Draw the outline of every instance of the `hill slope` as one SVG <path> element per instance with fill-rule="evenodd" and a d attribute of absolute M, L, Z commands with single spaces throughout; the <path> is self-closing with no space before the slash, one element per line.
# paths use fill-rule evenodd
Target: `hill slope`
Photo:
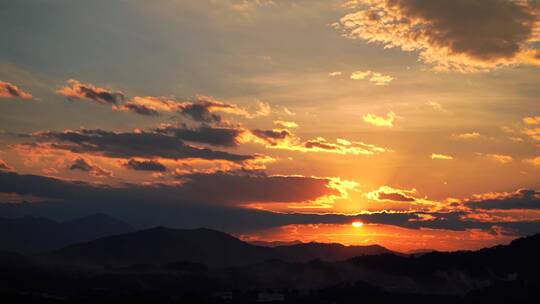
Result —
<path fill-rule="evenodd" d="M 63 222 L 58 222 L 48 219 L 40 217 L 26 217 L 11 219 L 6 219 L 0 218 L 0 251 L 13 251 L 28 254 L 42 252 L 60 248 L 74 243 L 92 240 L 100 237 L 133 231 L 132 227 L 126 223 L 103 214 L 97 214 Z"/>

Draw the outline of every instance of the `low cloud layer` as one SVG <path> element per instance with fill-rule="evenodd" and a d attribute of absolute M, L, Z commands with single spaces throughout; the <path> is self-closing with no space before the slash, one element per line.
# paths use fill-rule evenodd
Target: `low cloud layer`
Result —
<path fill-rule="evenodd" d="M 82 215 L 97 211 L 109 213 L 139 225 L 166 225 L 185 228 L 206 226 L 228 231 L 245 232 L 267 227 L 275 227 L 292 224 L 349 224 L 353 221 L 361 221 L 367 224 L 382 224 L 414 229 L 424 228 L 463 231 L 470 229 L 480 229 L 494 233 L 505 231 L 510 234 L 525 235 L 536 232 L 540 227 L 540 221 L 517 221 L 510 219 L 486 220 L 468 216 L 467 211 L 436 212 L 388 212 L 384 211 L 351 215 L 337 214 L 317 214 L 277 213 L 255 209 L 237 208 L 244 203 L 256 201 L 260 203 L 289 202 L 304 200 L 315 200 L 328 195 L 334 195 L 339 192 L 332 187 L 329 179 L 298 176 L 271 176 L 259 173 L 236 173 L 194 174 L 182 177 L 183 182 L 179 184 L 127 184 L 116 186 L 108 186 L 77 181 L 71 181 L 35 175 L 24 175 L 12 172 L 0 172 L 0 193 L 12 193 L 17 195 L 32 196 L 43 198 L 39 203 L 0 204 L 0 211 L 7 216 L 20 216 L 26 214 L 64 216 Z M 465 203 L 476 208 L 500 208 L 500 206 L 515 208 L 537 206 L 539 193 L 531 190 L 521 190 L 496 198 L 479 199 Z M 384 198 L 408 202 L 408 196 L 403 194 L 395 196 L 396 192 L 382 191 Z"/>
<path fill-rule="evenodd" d="M 540 209 L 540 191 L 538 191 L 527 189 L 521 189 L 514 192 L 494 193 L 490 193 L 478 195 L 465 203 L 468 207 L 480 209 L 502 209 L 506 210 L 511 209 Z"/>

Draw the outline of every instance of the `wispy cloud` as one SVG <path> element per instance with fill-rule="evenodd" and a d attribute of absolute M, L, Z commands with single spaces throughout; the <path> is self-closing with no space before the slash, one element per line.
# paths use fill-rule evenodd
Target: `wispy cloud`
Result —
<path fill-rule="evenodd" d="M 431 159 L 436 160 L 453 160 L 454 158 L 454 157 L 449 155 L 436 153 L 432 153 L 434 154 L 431 154 Z"/>
<path fill-rule="evenodd" d="M 513 157 L 508 155 L 498 154 L 487 154 L 486 157 L 491 160 L 502 164 L 507 164 L 513 161 Z"/>
<path fill-rule="evenodd" d="M 481 138 L 481 134 L 478 132 L 471 132 L 467 133 L 464 133 L 454 134 L 453 133 L 452 138 L 460 140 L 473 140 Z"/>
<path fill-rule="evenodd" d="M 394 79 L 393 77 L 388 75 L 384 75 L 380 73 L 368 70 L 366 71 L 357 71 L 353 72 L 350 76 L 350 79 L 355 80 L 367 80 L 375 84 L 375 85 L 384 86 L 388 85 Z"/>

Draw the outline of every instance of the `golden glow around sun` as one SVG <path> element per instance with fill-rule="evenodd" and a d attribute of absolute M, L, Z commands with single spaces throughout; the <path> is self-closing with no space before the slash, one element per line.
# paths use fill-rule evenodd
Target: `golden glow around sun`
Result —
<path fill-rule="evenodd" d="M 361 228 L 363 225 L 363 223 L 359 221 L 356 221 L 352 223 L 352 226 L 355 228 Z"/>

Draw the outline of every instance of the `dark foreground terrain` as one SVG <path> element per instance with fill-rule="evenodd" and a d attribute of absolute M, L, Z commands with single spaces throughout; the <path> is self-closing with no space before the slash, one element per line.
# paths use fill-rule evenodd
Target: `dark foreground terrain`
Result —
<path fill-rule="evenodd" d="M 540 303 L 540 281 L 539 277 L 540 235 L 515 240 L 511 244 L 481 250 L 446 253 L 435 252 L 411 255 L 397 254 L 379 246 L 359 246 L 347 247 L 335 244 L 300 244 L 272 247 L 258 246 L 243 242 L 227 234 L 207 229 L 181 230 L 160 227 L 107 237 L 35 254 L 23 254 L 5 251 L 0 253 L 0 298 L 3 303 L 259 303 L 514 303 Z"/>

